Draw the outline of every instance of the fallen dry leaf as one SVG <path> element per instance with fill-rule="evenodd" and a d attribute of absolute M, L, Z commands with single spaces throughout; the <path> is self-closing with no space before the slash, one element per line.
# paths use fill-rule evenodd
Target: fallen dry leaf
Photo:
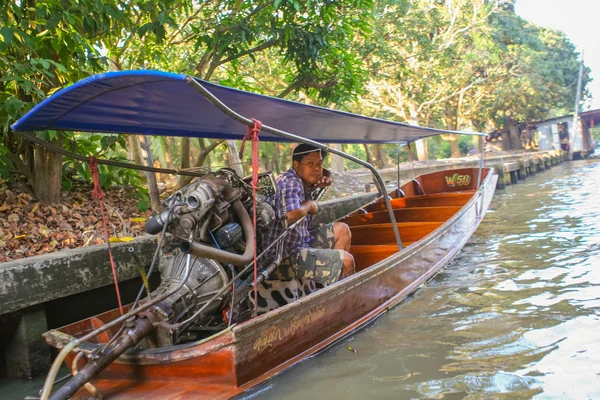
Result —
<path fill-rule="evenodd" d="M 116 243 L 123 242 L 129 242 L 135 239 L 132 237 L 120 237 L 122 238 L 116 237 L 111 237 L 109 240 L 109 242 L 118 242 Z"/>
<path fill-rule="evenodd" d="M 105 243 L 105 235 L 99 203 L 91 198 L 91 191 L 89 187 L 76 188 L 73 192 L 65 192 L 61 197 L 61 203 L 50 206 L 41 205 L 34 197 L 18 188 L 25 185 L 18 185 L 8 190 L 5 182 L 0 182 L 0 254 L 0 263 L 25 257 L 29 257 L 65 249 L 82 247 L 87 245 Z M 140 212 L 137 206 L 137 200 L 128 189 L 107 190 L 104 200 L 105 210 L 115 210 L 106 213 L 108 230 L 110 235 L 122 241 L 146 234 L 143 224 L 135 221 L 144 221 L 151 216 L 151 212 Z"/>
<path fill-rule="evenodd" d="M 73 227 L 69 224 L 66 222 L 61 222 L 59 226 L 61 230 L 66 231 L 72 231 L 73 229 Z"/>

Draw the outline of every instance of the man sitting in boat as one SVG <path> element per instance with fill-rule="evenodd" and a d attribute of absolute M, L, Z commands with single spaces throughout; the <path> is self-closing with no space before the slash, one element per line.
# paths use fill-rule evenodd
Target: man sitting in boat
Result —
<path fill-rule="evenodd" d="M 349 226 L 338 221 L 309 231 L 312 216 L 318 212 L 319 206 L 312 196 L 318 189 L 330 186 L 332 182 L 329 171 L 323 169 L 323 161 L 328 152 L 303 143 L 293 150 L 293 166 L 277 178 L 276 208 L 279 215 L 287 215 L 287 221 L 268 232 L 267 240 L 271 241 L 279 237 L 285 228 L 306 216 L 284 239 L 282 261 L 278 269 L 271 275 L 271 279 L 277 279 L 285 281 L 293 279 L 312 280 L 325 285 L 331 284 L 354 273 L 355 269 L 354 258 L 349 252 L 351 239 Z"/>

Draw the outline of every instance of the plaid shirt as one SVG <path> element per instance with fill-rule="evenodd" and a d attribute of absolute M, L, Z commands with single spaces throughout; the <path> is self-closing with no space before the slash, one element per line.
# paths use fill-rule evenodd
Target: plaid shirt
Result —
<path fill-rule="evenodd" d="M 299 209 L 306 200 L 307 196 L 303 182 L 294 169 L 290 168 L 289 170 L 281 174 L 277 179 L 277 185 L 278 189 L 275 198 L 275 209 L 279 216 L 284 216 L 287 212 Z M 309 227 L 312 219 L 312 215 L 307 215 L 293 230 L 288 233 L 284 240 L 283 249 L 283 259 L 287 258 L 292 252 L 308 247 L 311 239 L 309 231 Z M 286 220 L 275 224 L 265 235 L 266 243 L 270 244 L 281 235 L 288 225 Z"/>

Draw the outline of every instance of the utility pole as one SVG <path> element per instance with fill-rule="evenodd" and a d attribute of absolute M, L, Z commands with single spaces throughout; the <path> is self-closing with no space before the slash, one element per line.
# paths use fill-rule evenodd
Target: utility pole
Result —
<path fill-rule="evenodd" d="M 579 113 L 581 92 L 583 72 L 583 68 L 584 56 L 582 51 L 577 84 L 577 89 L 576 96 L 574 113 L 572 134 L 570 134 L 569 143 L 569 159 L 572 160 L 573 158 L 573 152 L 575 141 L 579 134 L 580 139 L 580 143 L 583 147 L 583 134 L 581 125 L 579 119 Z"/>

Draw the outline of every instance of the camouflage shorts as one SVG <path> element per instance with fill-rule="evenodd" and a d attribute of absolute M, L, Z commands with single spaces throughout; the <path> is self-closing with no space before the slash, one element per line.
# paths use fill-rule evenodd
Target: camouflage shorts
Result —
<path fill-rule="evenodd" d="M 283 260 L 280 265 L 271 276 L 272 278 L 285 281 L 294 279 L 311 280 L 324 284 L 331 284 L 336 282 L 339 278 L 343 265 L 344 251 L 333 249 L 335 241 L 333 223 L 315 229 L 311 231 L 311 247 L 292 252 L 289 257 Z"/>

